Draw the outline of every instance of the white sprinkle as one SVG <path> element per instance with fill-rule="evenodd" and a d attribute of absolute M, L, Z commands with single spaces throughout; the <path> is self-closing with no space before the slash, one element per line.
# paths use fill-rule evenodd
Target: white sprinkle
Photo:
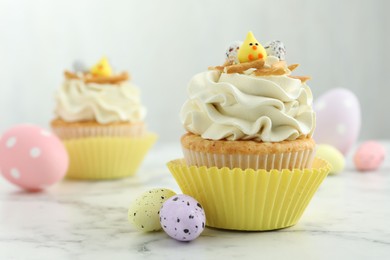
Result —
<path fill-rule="evenodd" d="M 11 137 L 6 141 L 6 145 L 9 149 L 10 148 L 14 147 L 17 141 L 16 137 Z"/>
<path fill-rule="evenodd" d="M 36 158 L 40 156 L 41 154 L 41 150 L 39 148 L 35 147 L 31 149 L 30 152 L 30 156 L 34 158 Z"/>
<path fill-rule="evenodd" d="M 20 177 L 20 173 L 16 168 L 12 168 L 10 172 L 11 176 L 15 179 L 19 179 Z"/>
<path fill-rule="evenodd" d="M 346 130 L 346 126 L 343 124 L 339 124 L 337 127 L 337 132 L 342 135 L 345 134 Z"/>
<path fill-rule="evenodd" d="M 316 103 L 315 108 L 317 111 L 320 111 L 326 108 L 326 103 L 324 101 L 320 101 Z"/>

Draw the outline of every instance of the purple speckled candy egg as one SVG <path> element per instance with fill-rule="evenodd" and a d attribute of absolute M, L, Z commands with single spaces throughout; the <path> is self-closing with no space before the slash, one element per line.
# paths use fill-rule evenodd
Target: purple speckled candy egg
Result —
<path fill-rule="evenodd" d="M 201 205 L 193 198 L 187 195 L 181 194 L 180 195 L 176 195 L 168 199 L 163 205 L 160 210 L 160 222 L 163 229 L 169 236 L 177 240 L 182 241 L 190 241 L 196 239 L 203 231 L 205 227 L 206 218 L 205 213 Z"/>
<path fill-rule="evenodd" d="M 379 143 L 375 141 L 368 141 L 361 144 L 355 153 L 354 158 L 354 162 L 357 169 L 357 170 L 362 171 L 373 171 L 378 169 L 383 162 L 385 157 L 386 152 L 384 147 Z"/>

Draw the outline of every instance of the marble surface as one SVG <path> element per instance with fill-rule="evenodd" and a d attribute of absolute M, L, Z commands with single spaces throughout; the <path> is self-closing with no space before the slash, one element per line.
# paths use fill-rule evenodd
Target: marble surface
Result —
<path fill-rule="evenodd" d="M 4 180 L 0 179 L 0 259 L 228 259 L 232 258 L 257 259 L 390 259 L 390 162 L 386 160 L 385 165 L 378 171 L 364 174 L 355 172 L 349 157 L 347 170 L 338 176 L 329 176 L 323 183 L 301 219 L 296 226 L 274 232 L 234 232 L 207 228 L 198 239 L 189 243 L 178 242 L 169 238 L 164 232 L 150 233 L 139 233 L 127 223 L 127 210 L 129 205 L 137 195 L 150 188 L 165 187 L 180 191 L 164 164 L 168 160 L 181 157 L 181 152 L 178 144 L 158 144 L 146 158 L 136 177 L 119 180 L 91 182 L 64 181 L 42 193 L 28 193 L 21 191 Z M 390 143 L 385 143 L 389 152 Z"/>

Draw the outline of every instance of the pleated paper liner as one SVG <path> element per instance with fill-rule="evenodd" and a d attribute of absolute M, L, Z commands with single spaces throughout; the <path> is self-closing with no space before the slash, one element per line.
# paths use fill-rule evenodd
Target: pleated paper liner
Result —
<path fill-rule="evenodd" d="M 68 140 L 63 140 L 69 154 L 70 164 L 66 177 L 70 178 L 79 179 L 109 179 L 120 178 L 134 175 L 139 167 L 146 154 L 157 139 L 157 135 L 149 133 L 141 137 L 134 137 L 130 138 L 120 137 L 108 137 L 84 138 Z"/>
<path fill-rule="evenodd" d="M 292 152 L 268 154 L 263 155 L 255 154 L 228 154 L 210 153 L 200 152 L 182 147 L 185 161 L 187 165 L 214 167 L 222 168 L 224 166 L 231 168 L 238 168 L 245 169 L 249 168 L 256 169 L 263 169 L 268 170 L 275 169 L 280 170 L 284 169 L 309 168 L 311 167 L 315 156 L 315 149 L 309 149 Z"/>
<path fill-rule="evenodd" d="M 145 134 L 146 126 L 142 123 L 137 124 L 129 125 L 116 125 L 112 126 L 108 125 L 107 126 L 103 125 L 99 126 L 82 126 L 84 127 L 76 126 L 75 127 L 69 126 L 64 127 L 58 126 L 51 126 L 56 135 L 63 140 L 67 140 L 79 138 L 99 137 L 103 136 L 114 137 L 139 137 Z"/>
<path fill-rule="evenodd" d="M 188 167 L 183 159 L 174 160 L 168 163 L 168 167 L 179 185 L 183 193 L 192 196 L 201 203 L 205 210 L 208 226 L 223 229 L 254 231 L 262 231 L 280 229 L 295 225 L 298 221 L 321 183 L 326 177 L 330 169 L 329 163 L 316 157 L 311 168 L 301 170 L 297 169 L 291 170 L 285 169 L 280 171 L 276 170 L 269 171 L 248 169 L 244 170 L 238 168 L 232 169 L 226 167 L 222 168 L 213 167 L 209 168 L 192 166 Z"/>

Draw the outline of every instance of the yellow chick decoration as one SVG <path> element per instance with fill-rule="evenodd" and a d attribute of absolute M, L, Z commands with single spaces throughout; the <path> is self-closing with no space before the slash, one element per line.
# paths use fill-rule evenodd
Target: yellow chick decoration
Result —
<path fill-rule="evenodd" d="M 250 32 L 249 31 L 245 40 L 241 46 L 238 52 L 238 58 L 241 64 L 242 63 L 252 61 L 260 59 L 266 59 L 267 55 L 266 51 L 262 45 L 258 42 L 251 31 Z"/>
<path fill-rule="evenodd" d="M 98 76 L 108 77 L 112 75 L 112 70 L 110 66 L 107 58 L 103 57 L 98 63 L 91 68 L 91 74 L 94 76 L 100 77 Z"/>

